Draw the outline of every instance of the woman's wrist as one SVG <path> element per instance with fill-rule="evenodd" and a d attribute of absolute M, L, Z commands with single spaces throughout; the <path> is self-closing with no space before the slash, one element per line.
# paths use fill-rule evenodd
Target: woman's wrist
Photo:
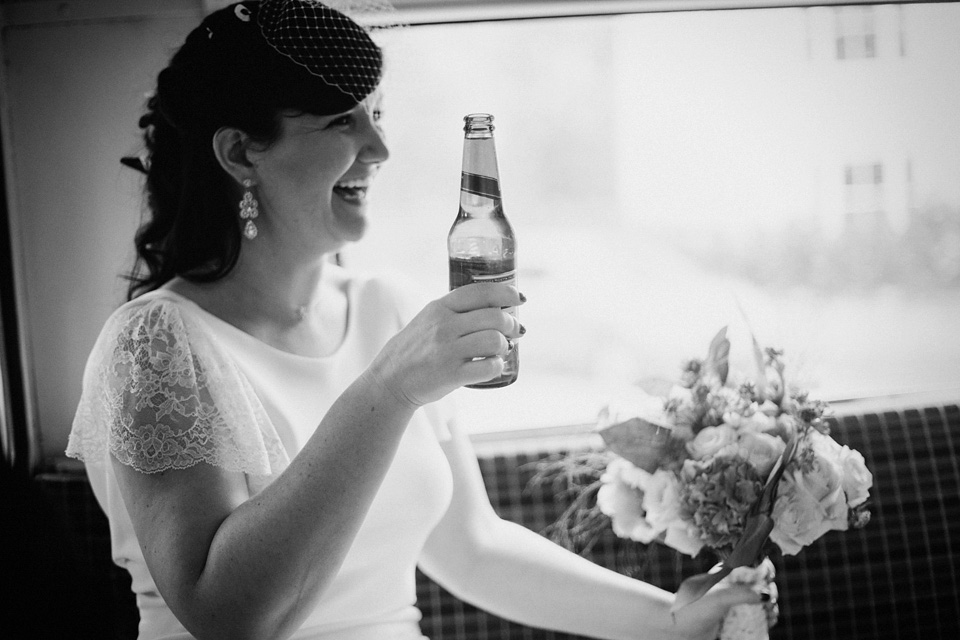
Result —
<path fill-rule="evenodd" d="M 398 389 L 399 385 L 391 384 L 375 365 L 371 365 L 359 378 L 359 382 L 369 388 L 371 392 L 370 398 L 379 400 L 393 406 L 397 410 L 413 412 L 422 406 L 409 398 Z"/>

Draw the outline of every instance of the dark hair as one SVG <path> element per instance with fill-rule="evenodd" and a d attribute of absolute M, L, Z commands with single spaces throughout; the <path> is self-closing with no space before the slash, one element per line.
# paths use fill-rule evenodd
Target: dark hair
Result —
<path fill-rule="evenodd" d="M 230 273 L 238 260 L 242 237 L 232 180 L 219 164 L 213 151 L 212 136 L 223 126 L 242 130 L 255 141 L 268 145 L 277 139 L 280 129 L 280 111 L 290 110 L 321 115 L 340 114 L 356 106 L 358 99 L 330 84 L 274 49 L 266 40 L 257 23 L 260 2 L 242 2 L 212 13 L 191 33 L 158 77 L 155 93 L 147 100 L 146 111 L 139 121 L 146 149 L 146 160 L 138 163 L 146 175 L 145 189 L 148 217 L 135 236 L 137 259 L 129 276 L 128 299 L 157 288 L 177 275 L 202 283 L 217 280 Z M 345 28 L 355 32 L 366 52 L 375 51 L 377 65 L 382 64 L 379 50 L 359 26 L 351 23 Z M 311 11 L 336 12 L 317 3 L 302 2 Z M 317 34 L 313 42 L 319 42 L 326 34 Z M 377 85 L 375 79 L 368 92 Z"/>

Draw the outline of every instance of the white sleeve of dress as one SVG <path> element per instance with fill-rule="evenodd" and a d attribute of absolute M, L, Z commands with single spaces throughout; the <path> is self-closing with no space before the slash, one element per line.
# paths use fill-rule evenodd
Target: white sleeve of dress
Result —
<path fill-rule="evenodd" d="M 222 351 L 203 323 L 183 312 L 176 302 L 160 298 L 139 304 L 131 302 L 112 316 L 102 332 L 87 364 L 80 403 L 73 423 L 66 453 L 89 464 L 104 463 L 107 451 L 120 462 L 146 473 L 185 468 L 204 462 L 228 470 L 259 476 L 276 476 L 290 461 L 270 420 L 252 387 L 227 354 Z"/>

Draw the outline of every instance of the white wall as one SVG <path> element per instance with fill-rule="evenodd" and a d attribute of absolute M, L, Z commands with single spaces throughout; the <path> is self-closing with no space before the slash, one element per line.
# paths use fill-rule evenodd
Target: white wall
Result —
<path fill-rule="evenodd" d="M 6 65 L 3 98 L 13 241 L 18 249 L 16 273 L 32 418 L 41 435 L 44 458 L 62 455 L 79 394 L 84 362 L 104 320 L 125 296 L 125 281 L 118 276 L 130 269 L 134 253 L 132 239 L 142 213 L 139 174 L 119 164 L 119 158 L 139 148 L 137 121 L 157 73 L 201 15 L 201 2 L 45 2 L 36 0 L 3 7 L 2 54 Z"/>

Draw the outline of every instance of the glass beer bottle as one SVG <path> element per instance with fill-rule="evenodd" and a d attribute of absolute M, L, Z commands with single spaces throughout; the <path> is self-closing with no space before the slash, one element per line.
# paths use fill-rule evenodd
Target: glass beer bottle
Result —
<path fill-rule="evenodd" d="M 504 282 L 516 286 L 516 243 L 513 229 L 504 214 L 499 184 L 499 177 L 493 133 L 493 116 L 488 114 L 471 114 L 464 117 L 464 139 L 459 212 L 448 234 L 450 289 L 476 282 Z M 504 358 L 504 371 L 499 377 L 468 387 L 475 388 L 494 388 L 509 385 L 517 379 L 519 370 L 519 346 L 514 342 L 512 349 Z M 512 307 L 506 310 L 516 317 L 518 308 Z"/>

